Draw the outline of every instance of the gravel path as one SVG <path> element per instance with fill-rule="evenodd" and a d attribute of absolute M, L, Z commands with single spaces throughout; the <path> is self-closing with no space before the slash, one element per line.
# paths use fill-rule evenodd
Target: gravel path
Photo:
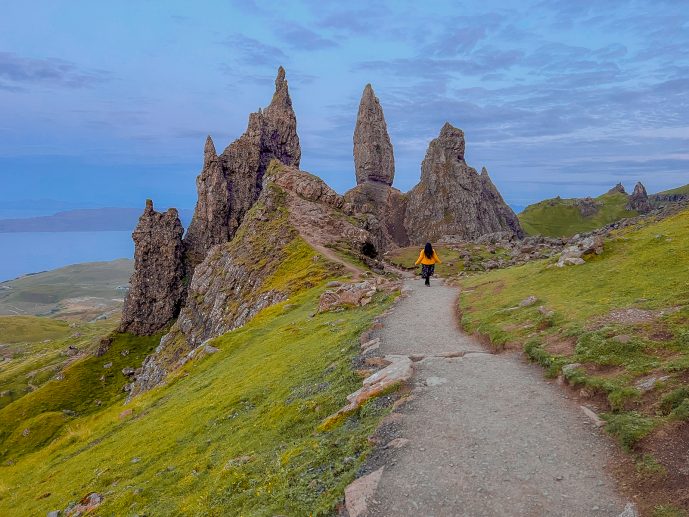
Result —
<path fill-rule="evenodd" d="M 410 440 L 406 445 L 398 449 L 391 447 L 380 454 L 385 468 L 378 488 L 369 504 L 369 516 L 618 516 L 626 505 L 616 492 L 614 482 L 604 471 L 614 445 L 595 428 L 574 402 L 566 399 L 564 391 L 544 379 L 541 369 L 527 364 L 513 354 L 491 355 L 474 340 L 458 330 L 454 313 L 457 291 L 436 280 L 430 288 L 424 287 L 420 279 L 405 281 L 406 298 L 400 300 L 380 331 L 382 353 L 425 357 L 415 363 L 412 398 L 394 417 L 390 436 Z"/>

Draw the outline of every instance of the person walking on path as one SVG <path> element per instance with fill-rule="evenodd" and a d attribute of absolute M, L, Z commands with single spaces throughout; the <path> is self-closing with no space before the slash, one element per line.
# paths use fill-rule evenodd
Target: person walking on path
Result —
<path fill-rule="evenodd" d="M 422 264 L 422 270 L 421 275 L 425 280 L 425 285 L 430 287 L 430 277 L 434 275 L 435 263 L 440 264 L 442 263 L 429 241 L 421 251 L 415 265 Z"/>

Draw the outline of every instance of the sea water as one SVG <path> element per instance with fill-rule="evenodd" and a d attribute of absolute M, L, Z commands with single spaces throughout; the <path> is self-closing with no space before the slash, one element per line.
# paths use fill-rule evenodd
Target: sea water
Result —
<path fill-rule="evenodd" d="M 76 263 L 113 260 L 119 258 L 133 258 L 134 248 L 130 231 L 102 231 L 100 232 L 46 232 L 0 233 L 0 281 L 12 279 L 25 274 L 49 270 Z"/>

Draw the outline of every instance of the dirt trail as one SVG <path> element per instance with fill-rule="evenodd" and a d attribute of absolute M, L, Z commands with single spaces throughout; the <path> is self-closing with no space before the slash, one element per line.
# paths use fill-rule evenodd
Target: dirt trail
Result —
<path fill-rule="evenodd" d="M 418 279 L 407 279 L 404 284 L 407 295 L 386 318 L 380 334 L 382 353 L 425 357 L 415 364 L 412 400 L 403 406 L 388 425 L 388 437 L 410 440 L 403 447 L 384 449 L 374 461 L 385 466 L 381 480 L 368 505 L 368 516 L 617 516 L 626 508 L 605 468 L 614 446 L 587 418 L 575 403 L 567 399 L 564 391 L 544 379 L 541 370 L 510 354 L 492 355 L 473 339 L 458 330 L 454 313 L 457 291 L 436 281 L 429 289 Z"/>

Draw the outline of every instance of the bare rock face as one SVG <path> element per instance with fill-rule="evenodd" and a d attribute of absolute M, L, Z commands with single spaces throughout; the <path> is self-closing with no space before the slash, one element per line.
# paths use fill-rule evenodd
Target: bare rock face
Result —
<path fill-rule="evenodd" d="M 290 98 L 284 69 L 280 66 L 275 83 L 275 92 L 269 106 L 250 115 L 247 130 L 242 136 L 227 147 L 220 156 L 216 155 L 212 140 L 208 138 L 204 152 L 204 166 L 197 180 L 198 200 L 192 221 L 184 239 L 190 271 L 202 261 L 212 246 L 227 242 L 232 239 L 247 212 L 257 200 L 262 188 L 263 176 L 270 161 L 276 159 L 285 164 L 298 167 L 301 156 L 296 119 Z"/>
<path fill-rule="evenodd" d="M 125 299 L 120 330 L 140 335 L 150 335 L 158 331 L 178 315 L 185 292 L 185 273 L 182 237 L 183 229 L 176 210 L 172 208 L 164 213 L 154 211 L 152 200 L 147 200 L 145 209 L 132 235 L 135 245 L 135 269 L 130 281 L 130 289 Z"/>
<path fill-rule="evenodd" d="M 650 212 L 653 208 L 644 185 L 640 182 L 638 182 L 635 187 L 633 193 L 629 197 L 627 208 L 630 210 L 634 210 L 640 213 L 645 213 Z"/>
<path fill-rule="evenodd" d="M 403 194 L 398 190 L 388 185 L 377 182 L 364 182 L 344 194 L 344 207 L 345 212 L 358 218 L 361 222 L 361 227 L 370 234 L 371 242 L 379 253 L 396 246 L 405 246 L 410 243 L 404 223 L 406 200 Z"/>
<path fill-rule="evenodd" d="M 394 161 L 393 150 L 388 133 L 382 108 L 370 84 L 367 84 L 363 92 L 359 108 L 353 140 L 354 144 L 354 157 L 357 185 L 369 181 L 380 182 L 391 186 L 394 178 Z"/>
<path fill-rule="evenodd" d="M 440 135 L 430 143 L 425 158 L 422 163 L 421 182 L 408 194 L 405 218 L 405 226 L 411 242 L 418 244 L 443 238 L 475 239 L 483 235 L 506 231 L 519 238 L 524 235 L 516 215 L 506 203 L 492 182 L 484 167 L 480 175 L 464 161 L 465 142 L 463 131 L 446 123 L 441 130 Z"/>

